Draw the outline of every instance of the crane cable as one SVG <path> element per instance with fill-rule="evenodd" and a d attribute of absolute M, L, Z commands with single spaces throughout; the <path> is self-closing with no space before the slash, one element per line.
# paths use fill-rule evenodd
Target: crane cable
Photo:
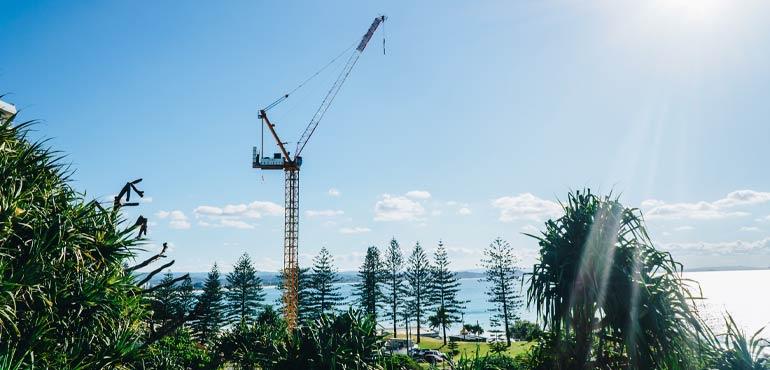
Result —
<path fill-rule="evenodd" d="M 313 74 L 307 78 L 297 86 L 289 92 L 283 95 L 277 99 L 271 104 L 264 108 L 264 111 L 268 111 L 279 104 L 285 100 L 292 94 L 301 88 L 310 81 L 316 77 L 322 72 L 330 66 L 356 46 L 356 42 L 352 44 L 339 54 L 332 59 L 325 65 Z"/>

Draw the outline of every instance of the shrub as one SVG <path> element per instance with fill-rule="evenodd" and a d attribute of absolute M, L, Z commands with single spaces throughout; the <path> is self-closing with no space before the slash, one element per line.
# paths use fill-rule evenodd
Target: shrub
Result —
<path fill-rule="evenodd" d="M 394 355 L 386 357 L 382 360 L 383 366 L 385 370 L 422 370 L 422 368 L 415 360 L 408 356 L 404 355 Z"/>
<path fill-rule="evenodd" d="M 529 341 L 537 340 L 542 335 L 542 331 L 540 327 L 536 324 L 528 321 L 522 320 L 516 320 L 510 330 L 510 335 L 518 340 Z"/>

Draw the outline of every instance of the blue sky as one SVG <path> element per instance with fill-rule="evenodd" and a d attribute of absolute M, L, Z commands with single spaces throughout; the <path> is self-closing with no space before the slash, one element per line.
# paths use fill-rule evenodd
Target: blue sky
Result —
<path fill-rule="evenodd" d="M 301 182 L 300 262 L 305 264 L 323 245 L 328 247 L 343 270 L 356 269 L 367 245 L 383 246 L 394 236 L 408 252 L 417 240 L 430 250 L 443 238 L 457 269 L 476 268 L 483 248 L 499 235 L 517 247 L 524 265 L 532 264 L 537 244 L 520 233 L 538 230 L 546 218 L 558 215 L 557 202 L 570 190 L 589 187 L 600 193 L 617 192 L 625 204 L 644 209 L 654 241 L 689 267 L 729 265 L 770 266 L 770 175 L 767 170 L 770 106 L 770 2 L 653 0 L 577 2 L 253 2 L 105 2 L 1 1 L 0 24 L 0 91 L 21 110 L 21 119 L 40 119 L 35 136 L 52 138 L 51 145 L 66 152 L 76 171 L 72 185 L 92 197 L 110 197 L 128 180 L 143 176 L 141 187 L 152 198 L 126 216 L 146 215 L 151 221 L 147 250 L 154 251 L 162 241 L 172 242 L 176 271 L 205 271 L 216 261 L 226 270 L 246 250 L 262 270 L 275 270 L 281 265 L 283 176 L 280 172 L 261 173 L 250 168 L 251 147 L 260 143 L 257 112 L 360 38 L 376 14 L 390 17 L 374 38 L 305 150 Z M 286 141 L 296 141 L 337 73 L 337 64 L 270 113 Z"/>

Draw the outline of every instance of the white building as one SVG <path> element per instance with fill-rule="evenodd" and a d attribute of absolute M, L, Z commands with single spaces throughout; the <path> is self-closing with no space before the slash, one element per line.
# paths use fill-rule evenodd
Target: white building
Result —
<path fill-rule="evenodd" d="M 9 103 L 3 102 L 5 101 L 0 100 L 0 119 L 4 120 L 7 119 L 13 115 L 16 114 L 17 110 L 15 106 Z"/>

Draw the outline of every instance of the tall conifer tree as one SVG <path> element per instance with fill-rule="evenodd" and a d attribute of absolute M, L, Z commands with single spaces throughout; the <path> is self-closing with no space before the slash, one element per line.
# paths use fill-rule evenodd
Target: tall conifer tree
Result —
<path fill-rule="evenodd" d="M 381 308 L 383 299 L 382 285 L 384 277 L 382 263 L 379 250 L 376 246 L 370 246 L 367 251 L 364 261 L 358 271 L 358 282 L 354 284 L 353 296 L 355 297 L 356 304 L 360 307 L 362 311 L 376 320 L 378 308 Z"/>
<path fill-rule="evenodd" d="M 385 293 L 384 291 L 383 301 L 388 308 L 389 314 L 393 324 L 393 338 L 397 337 L 397 327 L 399 315 L 399 308 L 403 305 L 404 287 L 404 263 L 401 249 L 394 237 L 390 242 L 385 254 L 383 264 Z"/>
<path fill-rule="evenodd" d="M 216 262 L 208 274 L 204 284 L 202 293 L 198 296 L 196 305 L 197 317 L 192 324 L 192 328 L 194 333 L 200 342 L 209 343 L 216 337 L 224 321 L 223 304 L 223 291 L 217 264 Z"/>
<path fill-rule="evenodd" d="M 418 242 L 417 242 L 407 262 L 406 270 L 404 275 L 408 286 L 404 294 L 411 301 L 409 305 L 411 316 L 415 321 L 417 339 L 417 343 L 420 343 L 421 337 L 421 329 L 425 321 L 431 300 L 432 277 L 432 273 L 428 258 L 424 250 Z"/>
<path fill-rule="evenodd" d="M 511 345 L 511 333 L 510 329 L 514 320 L 518 318 L 517 313 L 518 309 L 521 305 L 521 299 L 518 287 L 520 286 L 520 278 L 517 274 L 517 267 L 518 259 L 509 243 L 497 237 L 484 251 L 484 257 L 481 262 L 486 271 L 486 280 L 488 284 L 487 294 L 492 307 L 489 312 L 493 313 L 490 322 L 500 324 L 504 330 L 507 346 Z"/>
<path fill-rule="evenodd" d="M 458 298 L 458 294 L 460 290 L 460 283 L 456 273 L 449 270 L 450 263 L 445 246 L 440 240 L 438 247 L 434 254 L 433 274 L 433 278 L 431 282 L 431 301 L 435 309 L 434 315 L 429 318 L 431 326 L 441 329 L 444 343 L 446 346 L 447 342 L 446 329 L 453 324 L 461 322 L 461 315 L 465 303 Z"/>
<path fill-rule="evenodd" d="M 231 324 L 243 323 L 251 321 L 257 315 L 257 310 L 261 305 L 264 300 L 265 292 L 264 294 L 261 279 L 256 275 L 256 271 L 247 253 L 244 253 L 239 259 L 235 266 L 233 271 L 227 275 L 227 289 L 225 296 L 227 300 L 226 307 L 226 314 L 227 322 Z"/>
<path fill-rule="evenodd" d="M 333 265 L 333 257 L 324 246 L 315 258 L 309 282 L 309 295 L 310 311 L 316 317 L 326 313 L 330 313 L 344 300 L 339 291 L 339 286 L 334 285 L 341 280 L 338 275 L 337 269 Z"/>

